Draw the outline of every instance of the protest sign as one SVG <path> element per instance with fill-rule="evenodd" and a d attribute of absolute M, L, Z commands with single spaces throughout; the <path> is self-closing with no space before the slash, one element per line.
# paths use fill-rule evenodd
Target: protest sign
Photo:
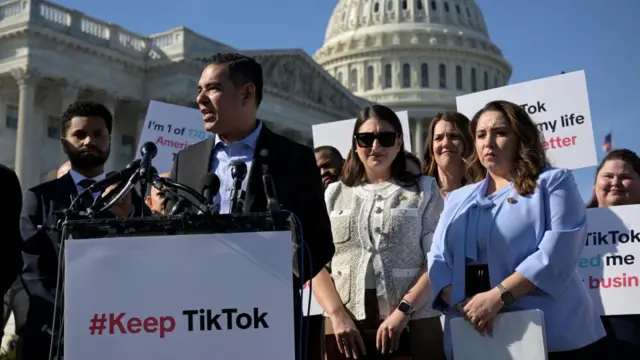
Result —
<path fill-rule="evenodd" d="M 640 205 L 629 205 L 604 208 L 587 209 L 588 232 L 582 256 L 578 263 L 578 269 L 597 309 L 603 315 L 640 314 L 640 264 L 636 263 L 640 256 Z"/>
<path fill-rule="evenodd" d="M 575 169 L 597 165 L 597 160 L 585 74 L 584 70 L 507 86 L 456 97 L 458 111 L 471 118 L 489 102 L 497 100 L 505 100 L 516 104 L 523 108 L 531 117 L 544 137 L 544 146 L 548 157 L 554 166 L 571 169 Z"/>
<path fill-rule="evenodd" d="M 202 115 L 198 110 L 181 106 L 155 101 L 150 101 L 148 108 L 147 113 L 138 144 L 137 157 L 140 158 L 140 149 L 145 142 L 154 142 L 158 148 L 158 152 L 156 156 L 153 160 L 153 164 L 159 173 L 168 172 L 171 170 L 175 154 L 190 145 L 199 142 L 207 138 L 212 135 L 206 132 L 203 127 Z"/>

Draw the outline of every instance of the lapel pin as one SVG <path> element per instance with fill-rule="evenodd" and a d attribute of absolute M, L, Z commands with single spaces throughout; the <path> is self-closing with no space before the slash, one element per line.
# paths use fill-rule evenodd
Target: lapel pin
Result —
<path fill-rule="evenodd" d="M 509 204 L 513 204 L 517 203 L 517 200 L 513 197 L 509 197 L 508 196 L 507 201 Z"/>
<path fill-rule="evenodd" d="M 260 155 L 264 157 L 268 156 L 268 150 L 266 149 L 261 149 L 260 151 Z"/>
<path fill-rule="evenodd" d="M 400 201 L 403 201 L 407 199 L 404 195 L 400 195 L 399 198 Z"/>

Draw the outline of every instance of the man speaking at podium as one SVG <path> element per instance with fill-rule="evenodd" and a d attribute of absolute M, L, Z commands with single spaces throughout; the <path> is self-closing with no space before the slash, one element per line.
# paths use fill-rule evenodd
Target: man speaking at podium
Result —
<path fill-rule="evenodd" d="M 299 269 L 304 281 L 311 279 L 332 258 L 334 251 L 330 223 L 325 204 L 320 176 L 313 151 L 271 131 L 256 117 L 263 94 L 263 77 L 261 65 L 250 57 L 233 53 L 219 53 L 208 58 L 198 84 L 197 102 L 203 117 L 205 129 L 215 135 L 199 143 L 189 146 L 176 155 L 171 175 L 172 180 L 197 188 L 197 181 L 211 171 L 219 177 L 221 185 L 216 201 L 220 206 L 221 213 L 229 213 L 233 183 L 230 162 L 239 160 L 245 163 L 249 172 L 242 185 L 245 194 L 243 212 L 267 212 L 267 201 L 261 176 L 268 174 L 272 177 L 277 196 L 282 208 L 295 214 L 301 223 L 303 236 L 309 251 L 298 249 L 304 256 L 305 269 Z M 293 290 L 296 307 L 300 305 L 299 280 L 295 280 Z M 295 313 L 297 329 L 299 323 L 299 308 L 295 308 Z"/>

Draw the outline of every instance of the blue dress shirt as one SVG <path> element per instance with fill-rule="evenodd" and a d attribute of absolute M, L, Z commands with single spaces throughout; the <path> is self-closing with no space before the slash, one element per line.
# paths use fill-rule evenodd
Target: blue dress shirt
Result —
<path fill-rule="evenodd" d="M 518 299 L 502 312 L 537 309 L 544 311 L 548 352 L 553 352 L 577 349 L 590 344 L 604 337 L 605 331 L 576 267 L 582 252 L 587 231 L 585 209 L 572 173 L 564 169 L 547 168 L 538 177 L 538 186 L 531 195 L 519 196 L 512 184 L 492 195 L 485 197 L 487 180 L 466 186 L 451 193 L 446 197 L 444 209 L 434 235 L 431 250 L 428 255 L 429 276 L 433 289 L 432 308 L 445 312 L 445 346 L 448 358 L 452 358 L 451 336 L 448 324 L 451 318 L 460 316 L 440 298 L 441 291 L 447 286 L 452 285 L 452 305 L 465 301 L 465 269 L 468 263 L 487 263 L 489 270 L 490 283 L 493 288 L 515 272 L 519 272 L 537 287 L 534 291 Z"/>
<path fill-rule="evenodd" d="M 257 127 L 248 135 L 244 138 L 238 141 L 226 143 L 216 133 L 215 138 L 214 146 L 212 151 L 209 172 L 215 173 L 220 178 L 220 189 L 215 198 L 215 202 L 220 206 L 220 214 L 230 213 L 230 203 L 231 193 L 233 189 L 233 179 L 231 175 L 231 162 L 238 160 L 243 161 L 247 166 L 248 172 L 242 184 L 242 190 L 246 191 L 248 181 L 256 147 L 258 138 L 263 127 L 262 122 L 258 120 Z"/>

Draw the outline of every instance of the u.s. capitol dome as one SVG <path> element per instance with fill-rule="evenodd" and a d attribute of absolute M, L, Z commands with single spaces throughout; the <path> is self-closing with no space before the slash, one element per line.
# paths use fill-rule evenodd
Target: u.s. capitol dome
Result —
<path fill-rule="evenodd" d="M 329 21 L 323 46 L 314 55 L 315 60 L 340 82 L 358 96 L 373 102 L 391 106 L 395 111 L 405 110 L 409 112 L 414 152 L 421 155 L 429 118 L 437 112 L 455 110 L 455 96 L 506 85 L 512 73 L 511 65 L 503 56 L 501 51 L 489 38 L 483 15 L 474 0 L 340 0 Z"/>

